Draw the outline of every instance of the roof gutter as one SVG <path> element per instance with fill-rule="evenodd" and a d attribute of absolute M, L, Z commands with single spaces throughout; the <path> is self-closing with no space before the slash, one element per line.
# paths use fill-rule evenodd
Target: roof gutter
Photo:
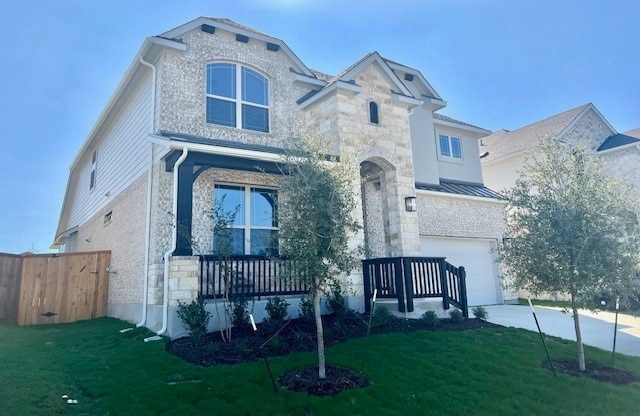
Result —
<path fill-rule="evenodd" d="M 604 155 L 615 152 L 624 150 L 631 149 L 635 146 L 639 151 L 640 149 L 640 142 L 633 142 L 635 143 L 630 143 L 621 146 L 615 147 L 601 151 L 597 151 L 596 154 L 600 156 L 600 155 Z"/>

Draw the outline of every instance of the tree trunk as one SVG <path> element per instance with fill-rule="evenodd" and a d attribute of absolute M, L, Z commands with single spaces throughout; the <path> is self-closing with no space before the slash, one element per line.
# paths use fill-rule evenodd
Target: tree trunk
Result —
<path fill-rule="evenodd" d="M 318 358 L 318 364 L 319 370 L 318 372 L 319 378 L 323 379 L 326 378 L 326 369 L 324 347 L 324 343 L 323 328 L 321 316 L 320 294 L 320 290 L 316 288 L 314 296 L 314 313 L 316 325 L 317 340 Z"/>
<path fill-rule="evenodd" d="M 577 307 L 575 303 L 575 295 L 572 290 L 571 297 L 571 303 L 573 315 L 575 332 L 578 351 L 578 358 L 579 370 L 583 372 L 586 370 L 585 362 L 584 347 L 582 339 L 580 326 L 579 315 Z"/>

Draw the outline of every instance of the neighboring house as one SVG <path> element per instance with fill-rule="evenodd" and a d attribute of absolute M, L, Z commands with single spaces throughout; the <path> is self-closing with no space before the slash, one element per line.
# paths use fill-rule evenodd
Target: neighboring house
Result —
<path fill-rule="evenodd" d="M 528 158 L 535 156 L 542 143 L 551 140 L 556 140 L 574 146 L 585 146 L 588 153 L 600 157 L 605 167 L 612 175 L 621 179 L 630 185 L 640 196 L 640 128 L 623 133 L 618 133 L 596 108 L 593 104 L 589 103 L 561 113 L 540 121 L 512 131 L 501 130 L 480 139 L 480 151 L 489 153 L 481 159 L 484 179 L 487 186 L 498 191 L 512 188 Z M 630 207 L 631 211 L 640 212 L 640 207 Z"/>
<path fill-rule="evenodd" d="M 235 260 L 254 271 L 270 263 L 263 256 L 275 253 L 268 241 L 277 231 L 275 204 L 281 175 L 278 165 L 291 135 L 308 133 L 329 138 L 337 156 L 351 155 L 359 166 L 362 184 L 358 188 L 363 231 L 352 243 L 365 246 L 368 258 L 391 258 L 417 256 L 446 256 L 449 263 L 466 268 L 469 305 L 502 303 L 515 297 L 501 288 L 494 257 L 497 242 L 504 236 L 503 199 L 483 184 L 477 140 L 491 132 L 435 113 L 447 105 L 419 71 L 371 53 L 334 77 L 309 69 L 281 40 L 227 20 L 202 17 L 146 40 L 73 162 L 54 245 L 65 251 L 112 250 L 108 314 L 177 336 L 183 330 L 175 314 L 177 302 L 191 300 L 214 285 L 216 268 L 198 256 L 216 253 L 210 213 L 215 199 L 225 196 L 224 202 L 241 208 L 233 227 Z M 343 286 L 351 308 L 364 309 L 362 269 L 344 278 Z"/>
<path fill-rule="evenodd" d="M 640 198 L 640 128 L 623 133 L 618 133 L 596 108 L 593 104 L 589 103 L 512 131 L 501 130 L 481 139 L 480 151 L 489 153 L 482 158 L 482 170 L 486 185 L 499 191 L 505 190 L 513 187 L 528 158 L 534 158 L 542 143 L 551 140 L 557 140 L 572 146 L 585 146 L 588 153 L 600 158 L 606 170 L 614 177 L 618 178 L 631 187 L 636 196 Z M 640 206 L 633 206 L 628 209 L 637 217 L 640 213 Z"/>

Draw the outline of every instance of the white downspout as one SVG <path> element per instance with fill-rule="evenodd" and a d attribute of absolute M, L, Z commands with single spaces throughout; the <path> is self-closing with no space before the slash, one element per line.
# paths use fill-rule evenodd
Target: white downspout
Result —
<path fill-rule="evenodd" d="M 143 292 L 142 313 L 142 317 L 140 322 L 136 324 L 136 327 L 145 326 L 147 318 L 148 298 L 149 268 L 151 220 L 152 196 L 153 166 L 154 146 L 153 142 L 150 142 L 150 148 L 147 190 L 146 220 L 145 237 L 144 272 Z M 157 71 L 155 66 L 150 63 L 145 61 L 141 55 L 138 61 L 143 65 L 151 69 L 152 73 L 152 91 L 151 104 L 152 126 L 151 134 L 155 134 L 156 129 L 155 122 L 155 108 L 157 81 Z"/>
<path fill-rule="evenodd" d="M 179 168 L 188 155 L 188 149 L 184 146 L 181 156 L 176 162 L 173 168 L 173 222 L 172 243 L 170 248 L 164 255 L 163 297 L 163 327 L 157 332 L 157 336 L 146 338 L 145 342 L 153 340 L 159 340 L 161 335 L 166 332 L 168 324 L 168 307 L 169 271 L 169 258 L 176 248 L 177 242 L 177 216 L 176 218 L 178 195 L 178 176 Z"/>
<path fill-rule="evenodd" d="M 152 194 L 154 147 L 154 143 L 150 141 L 149 165 L 148 170 L 149 174 L 147 186 L 147 196 L 146 217 L 145 240 L 144 271 L 143 296 L 142 313 L 141 321 L 135 326 L 137 327 L 145 326 L 147 318 L 148 298 L 149 270 L 150 244 L 152 200 Z"/>

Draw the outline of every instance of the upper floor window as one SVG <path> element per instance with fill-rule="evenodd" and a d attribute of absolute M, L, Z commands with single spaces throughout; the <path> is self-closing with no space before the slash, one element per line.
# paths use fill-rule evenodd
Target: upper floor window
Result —
<path fill-rule="evenodd" d="M 214 253 L 220 255 L 277 255 L 277 223 L 276 212 L 277 190 L 267 188 L 220 184 L 216 184 L 214 188 L 214 200 L 222 204 L 221 208 L 224 213 L 235 213 L 232 224 L 229 224 L 229 229 L 221 231 L 219 235 L 214 235 Z"/>
<path fill-rule="evenodd" d="M 370 123 L 375 124 L 379 124 L 379 120 L 378 107 L 377 103 L 373 101 L 372 100 L 369 104 L 369 118 Z"/>
<path fill-rule="evenodd" d="M 268 91 L 269 87 L 267 78 L 255 71 L 243 66 L 230 63 L 213 63 L 207 65 L 206 100 L 206 121 L 209 123 L 263 132 L 269 132 L 269 112 Z"/>
<path fill-rule="evenodd" d="M 441 134 L 439 138 L 440 156 L 447 157 L 461 160 L 463 158 L 462 153 L 462 147 L 460 138 Z"/>
<path fill-rule="evenodd" d="M 96 180 L 96 174 L 97 158 L 97 154 L 95 150 L 92 154 L 91 161 L 90 182 L 90 190 L 92 190 L 95 188 Z"/>

